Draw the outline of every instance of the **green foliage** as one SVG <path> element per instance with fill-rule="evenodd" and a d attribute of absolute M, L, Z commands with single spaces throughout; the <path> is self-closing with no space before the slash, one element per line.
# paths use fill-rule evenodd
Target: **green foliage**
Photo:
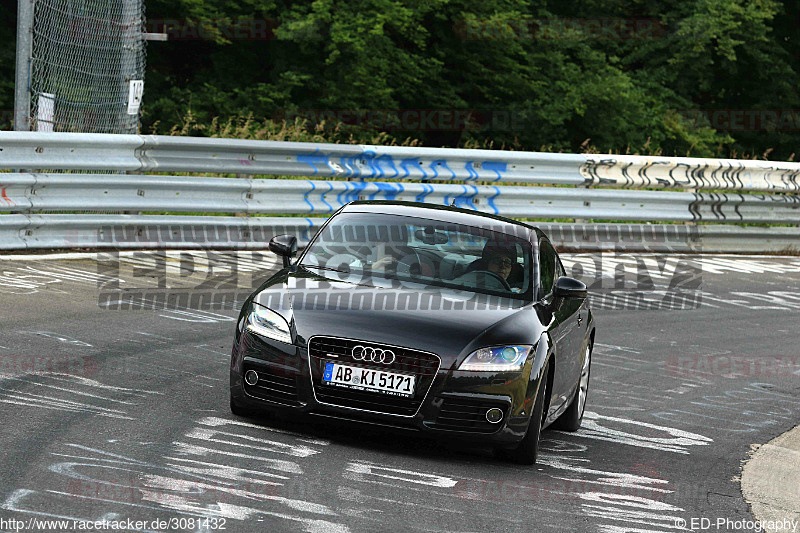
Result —
<path fill-rule="evenodd" d="M 722 157 L 738 155 L 787 159 L 794 157 L 800 138 L 800 115 L 790 111 L 800 108 L 797 71 L 800 66 L 800 26 L 795 3 L 775 0 L 452 0 L 146 0 L 152 32 L 166 24 L 172 40 L 148 44 L 148 66 L 142 125 L 144 131 L 338 142 L 372 142 L 538 150 L 611 152 Z M 0 76 L 0 104 L 11 108 L 9 76 Z M 10 74 L 14 57 L 0 51 L 0 71 Z M 13 34 L 13 19 L 0 24 L 0 38 Z M 743 112 L 752 113 L 744 124 L 736 122 Z"/>
<path fill-rule="evenodd" d="M 0 129 L 11 129 L 13 123 L 15 64 L 15 47 L 16 21 L 14 17 L 6 17 L 12 19 L 4 23 L 0 23 L 0 42 L 7 44 L 4 46 L 0 47 Z"/>

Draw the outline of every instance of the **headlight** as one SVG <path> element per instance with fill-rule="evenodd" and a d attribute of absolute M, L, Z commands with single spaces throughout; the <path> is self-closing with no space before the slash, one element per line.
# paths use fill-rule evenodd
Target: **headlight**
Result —
<path fill-rule="evenodd" d="M 460 365 L 459 370 L 474 371 L 516 371 L 522 369 L 528 355 L 534 346 L 529 345 L 515 345 L 511 346 L 488 347 L 477 350 L 468 356 Z"/>
<path fill-rule="evenodd" d="M 291 335 L 288 323 L 284 317 L 268 308 L 261 306 L 257 304 L 253 304 L 253 308 L 247 319 L 247 324 L 246 328 L 250 331 L 259 335 L 285 343 L 291 343 Z"/>

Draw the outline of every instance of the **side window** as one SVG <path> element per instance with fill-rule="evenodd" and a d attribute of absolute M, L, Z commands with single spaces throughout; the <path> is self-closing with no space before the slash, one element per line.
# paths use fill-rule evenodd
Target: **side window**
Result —
<path fill-rule="evenodd" d="M 540 289 L 539 299 L 552 292 L 555 278 L 556 268 L 556 252 L 550 243 L 545 240 L 541 240 L 539 247 Z"/>
<path fill-rule="evenodd" d="M 557 258 L 556 265 L 556 272 L 555 279 L 557 280 L 559 277 L 566 276 L 566 273 L 560 258 L 556 253 Z"/>

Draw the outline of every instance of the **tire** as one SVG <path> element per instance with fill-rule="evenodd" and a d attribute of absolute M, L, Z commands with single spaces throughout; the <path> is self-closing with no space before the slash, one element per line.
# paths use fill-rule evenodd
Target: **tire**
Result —
<path fill-rule="evenodd" d="M 512 462 L 523 465 L 531 465 L 536 463 L 538 453 L 540 437 L 544 420 L 544 411 L 545 395 L 547 387 L 547 381 L 549 373 L 549 361 L 542 372 L 534 406 L 527 432 L 525 436 L 517 448 L 504 452 L 504 455 Z"/>
<path fill-rule="evenodd" d="M 233 414 L 237 416 L 249 418 L 256 418 L 264 420 L 275 420 L 277 417 L 276 413 L 272 411 L 263 409 L 255 409 L 247 407 L 244 407 L 236 403 L 232 395 L 230 396 L 230 409 Z"/>
<path fill-rule="evenodd" d="M 591 345 L 587 345 L 585 352 L 585 357 L 576 391 L 568 408 L 553 424 L 554 429 L 557 429 L 570 432 L 575 432 L 581 427 L 588 391 L 591 366 Z"/>
<path fill-rule="evenodd" d="M 253 410 L 243 407 L 237 404 L 232 395 L 230 398 L 230 409 L 233 414 L 237 416 L 246 417 L 253 417 L 255 414 Z"/>

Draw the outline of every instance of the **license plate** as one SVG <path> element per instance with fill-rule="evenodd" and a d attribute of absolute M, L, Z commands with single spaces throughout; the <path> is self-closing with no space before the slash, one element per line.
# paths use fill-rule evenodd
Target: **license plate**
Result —
<path fill-rule="evenodd" d="M 352 389 L 372 391 L 397 396 L 413 396 L 415 383 L 415 376 L 394 373 L 377 370 L 349 366 L 331 362 L 326 362 L 323 374 L 323 383 Z"/>

